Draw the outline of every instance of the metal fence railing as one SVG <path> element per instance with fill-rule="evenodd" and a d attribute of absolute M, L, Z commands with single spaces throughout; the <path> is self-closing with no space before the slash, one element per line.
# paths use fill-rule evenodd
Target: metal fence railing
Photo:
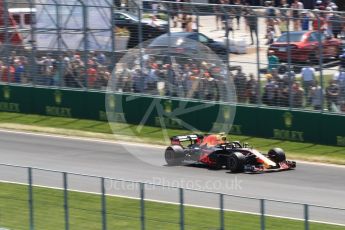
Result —
<path fill-rule="evenodd" d="M 315 229 L 342 229 L 345 225 L 344 217 L 345 209 L 262 198 L 250 197 L 212 192 L 148 183 L 57 171 L 37 168 L 0 164 L 0 227 L 12 229 L 70 229 Z"/>
<path fill-rule="evenodd" d="M 287 5 L 283 8 L 265 7 L 253 7 L 242 5 L 187 3 L 167 1 L 145 1 L 139 6 L 135 0 L 128 1 L 92 0 L 58 0 L 36 1 L 28 0 L 10 1 L 6 0 L 1 3 L 0 29 L 1 55 L 0 53 L 1 84 L 20 84 L 49 87 L 83 88 L 87 90 L 106 90 L 112 78 L 116 83 L 116 87 L 111 89 L 121 92 L 143 93 L 182 97 L 192 97 L 204 100 L 222 100 L 222 86 L 231 84 L 235 86 L 238 103 L 262 106 L 273 106 L 341 113 L 345 112 L 345 57 L 343 49 L 345 33 L 344 20 L 345 16 L 344 12 L 332 11 L 330 7 L 325 10 L 296 10 Z M 166 38 L 156 39 L 159 35 L 167 34 Z"/>

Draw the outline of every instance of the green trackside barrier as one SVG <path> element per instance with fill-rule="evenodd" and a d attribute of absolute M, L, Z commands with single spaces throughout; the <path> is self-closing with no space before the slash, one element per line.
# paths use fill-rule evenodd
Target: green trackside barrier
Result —
<path fill-rule="evenodd" d="M 145 96 L 122 95 L 118 94 L 108 95 L 106 103 L 106 96 L 104 92 L 94 92 L 79 90 L 51 89 L 34 87 L 0 85 L 0 111 L 66 117 L 107 121 L 106 104 L 109 110 L 108 115 L 111 121 L 123 122 L 153 126 L 165 126 L 169 128 L 181 129 L 185 128 L 199 130 L 204 132 L 217 131 L 229 131 L 234 134 L 254 136 L 267 138 L 334 145 L 345 146 L 345 116 L 330 114 L 324 114 L 317 112 L 295 111 L 286 109 L 266 108 L 236 105 L 236 115 L 232 126 L 228 125 L 233 119 L 231 112 L 235 107 L 217 103 L 206 103 L 178 100 L 162 99 Z"/>

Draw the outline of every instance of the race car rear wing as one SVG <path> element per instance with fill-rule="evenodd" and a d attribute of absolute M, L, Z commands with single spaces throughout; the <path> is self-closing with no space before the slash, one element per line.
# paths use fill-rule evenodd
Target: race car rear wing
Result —
<path fill-rule="evenodd" d="M 182 142 L 188 141 L 193 142 L 197 142 L 203 139 L 204 136 L 199 134 L 193 134 L 189 135 L 182 135 L 174 136 L 170 138 L 171 142 L 171 144 L 176 145 L 176 144 L 180 144 Z"/>

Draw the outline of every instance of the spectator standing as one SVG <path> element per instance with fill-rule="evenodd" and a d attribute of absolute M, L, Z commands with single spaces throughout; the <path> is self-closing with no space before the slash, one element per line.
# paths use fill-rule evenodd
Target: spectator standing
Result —
<path fill-rule="evenodd" d="M 278 69 L 279 65 L 279 58 L 275 55 L 273 50 L 270 50 L 268 56 L 268 69 L 269 73 L 272 69 L 276 68 L 274 69 Z"/>
<path fill-rule="evenodd" d="M 107 69 L 107 68 L 103 66 L 99 66 L 97 71 L 98 73 L 96 84 L 96 88 L 99 89 L 105 89 L 107 87 L 109 80 L 111 76 L 111 74 Z M 132 78 L 128 86 L 126 86 L 129 91 L 133 90 L 132 89 Z"/>
<path fill-rule="evenodd" d="M 315 16 L 312 22 L 312 29 L 317 31 L 321 31 L 325 29 L 326 27 L 326 21 L 325 16 L 322 11 L 321 13 L 319 10 L 315 10 L 315 14 L 318 14 L 318 17 Z"/>
<path fill-rule="evenodd" d="M 280 84 L 278 85 L 277 86 L 277 96 L 275 104 L 276 106 L 287 107 L 289 106 L 289 85 L 287 84 Z"/>
<path fill-rule="evenodd" d="M 48 66 L 46 69 L 44 77 L 45 77 L 45 81 L 44 85 L 50 86 L 54 85 L 54 74 L 55 76 L 54 67 L 52 66 Z"/>
<path fill-rule="evenodd" d="M 236 0 L 234 1 L 235 9 L 234 7 L 235 12 L 235 16 L 236 20 L 237 30 L 241 29 L 240 28 L 240 20 L 242 12 L 241 2 L 240 0 Z"/>
<path fill-rule="evenodd" d="M 294 108 L 302 108 L 303 106 L 303 101 L 304 91 L 303 89 L 298 82 L 295 82 L 292 87 L 291 94 L 292 99 L 291 97 L 292 105 L 290 105 Z"/>
<path fill-rule="evenodd" d="M 339 104 L 339 96 L 340 90 L 338 85 L 335 80 L 330 80 L 329 85 L 326 89 L 326 93 L 327 105 L 328 111 L 335 111 L 333 110 L 334 106 L 338 106 Z"/>
<path fill-rule="evenodd" d="M 280 2 L 280 6 L 278 7 L 282 8 L 284 8 L 280 10 L 280 12 L 281 16 L 285 18 L 288 17 L 288 13 L 287 8 L 289 8 L 289 3 L 288 5 L 287 0 L 281 0 Z"/>
<path fill-rule="evenodd" d="M 158 78 L 157 73 L 158 65 L 155 63 L 151 63 L 149 67 L 145 83 L 146 87 L 146 91 L 147 90 L 152 94 L 156 94 Z"/>
<path fill-rule="evenodd" d="M 225 37 L 228 38 L 229 36 L 230 31 L 232 32 L 233 38 L 234 36 L 233 22 L 234 16 L 232 10 L 230 10 L 225 16 L 225 22 L 224 20 L 225 26 Z"/>
<path fill-rule="evenodd" d="M 153 15 L 157 15 L 159 6 L 158 3 L 158 1 L 153 1 L 155 2 L 152 2 L 151 6 Z"/>
<path fill-rule="evenodd" d="M 136 93 L 140 93 L 144 92 L 145 86 L 145 73 L 143 73 L 140 69 L 136 69 L 134 74 L 133 75 L 133 91 Z"/>
<path fill-rule="evenodd" d="M 107 58 L 104 54 L 103 52 L 99 51 L 98 50 L 95 54 L 97 61 L 98 64 L 102 65 L 106 65 L 107 63 Z"/>
<path fill-rule="evenodd" d="M 257 16 L 253 10 L 249 10 L 248 14 L 246 15 L 246 19 L 249 27 L 251 39 L 251 45 L 254 45 L 254 38 L 253 34 L 255 34 L 256 40 L 258 42 L 257 32 L 258 26 L 258 20 Z"/>
<path fill-rule="evenodd" d="M 279 74 L 278 69 L 274 68 L 270 71 L 270 75 L 271 74 L 274 81 L 278 83 L 282 81 L 282 79 Z"/>
<path fill-rule="evenodd" d="M 302 68 L 301 74 L 302 78 L 303 86 L 305 94 L 305 95 L 309 95 L 309 91 L 312 86 L 312 85 L 315 80 L 315 70 L 311 65 L 309 60 L 306 67 Z"/>
<path fill-rule="evenodd" d="M 266 45 L 269 45 L 273 43 L 274 41 L 275 35 L 275 31 L 273 26 L 269 26 L 267 29 L 267 35 L 266 33 L 267 40 Z"/>
<path fill-rule="evenodd" d="M 274 29 L 276 22 L 276 11 L 271 1 L 267 1 L 266 4 L 267 8 L 265 13 L 267 18 L 266 19 L 266 25 L 267 31 L 272 30 L 272 28 L 275 33 L 275 29 Z"/>
<path fill-rule="evenodd" d="M 216 0 L 214 4 L 216 4 L 213 8 L 215 15 L 216 29 L 218 30 L 222 28 L 222 19 L 221 12 L 222 14 L 220 7 L 217 5 L 222 4 L 223 4 L 223 1 L 221 0 Z"/>
<path fill-rule="evenodd" d="M 309 30 L 310 18 L 308 14 L 308 12 L 304 11 L 303 11 L 301 15 L 301 28 L 303 31 L 307 31 Z"/>
<path fill-rule="evenodd" d="M 249 100 L 249 103 L 254 104 L 258 103 L 258 89 L 259 91 L 258 81 L 255 79 L 253 74 L 250 74 L 249 76 L 249 80 L 247 81 L 246 88 L 247 92 L 247 96 Z"/>
<path fill-rule="evenodd" d="M 194 31 L 193 28 L 193 22 L 194 24 L 192 16 L 191 16 L 187 18 L 186 30 L 184 31 L 189 32 L 193 32 Z"/>
<path fill-rule="evenodd" d="M 288 71 L 284 74 L 283 79 L 283 81 L 282 79 L 284 85 L 288 87 L 290 87 L 290 85 L 292 86 L 295 81 L 296 74 L 295 73 L 293 70 L 289 70 L 291 71 Z"/>
<path fill-rule="evenodd" d="M 328 35 L 331 35 L 332 33 L 332 29 L 333 31 L 332 27 L 333 23 L 332 23 L 331 19 L 333 16 L 332 8 L 330 7 L 326 7 L 326 11 L 327 11 L 329 12 L 325 13 L 325 27 L 323 28 Z"/>
<path fill-rule="evenodd" d="M 299 31 L 300 29 L 300 10 L 303 10 L 304 8 L 304 7 L 303 3 L 298 0 L 294 0 L 294 1 L 291 5 L 292 11 L 292 15 L 291 15 L 293 19 L 294 25 L 293 29 L 295 30 L 293 31 Z"/>
<path fill-rule="evenodd" d="M 131 69 L 129 68 L 127 63 L 124 63 L 123 67 L 123 71 L 120 73 L 119 86 L 123 92 L 131 92 L 132 90 L 132 74 L 133 74 Z"/>
<path fill-rule="evenodd" d="M 246 75 L 242 72 L 242 68 L 239 68 L 237 72 L 234 77 L 234 83 L 236 88 L 237 96 L 237 101 L 240 103 L 245 103 L 247 98 L 246 97 L 246 91 L 247 79 Z"/>
<path fill-rule="evenodd" d="M 289 17 L 287 8 L 289 8 L 289 5 L 286 0 L 281 0 L 280 5 L 280 13 L 281 17 L 279 25 L 279 29 L 281 33 L 288 31 L 288 26 L 287 21 L 289 20 L 288 17 Z"/>
<path fill-rule="evenodd" d="M 276 101 L 277 97 L 278 86 L 275 81 L 273 81 L 272 77 L 269 73 L 266 77 L 267 77 L 267 84 L 265 85 L 263 94 L 262 98 L 262 102 L 267 105 L 272 106 L 276 105 Z"/>
<path fill-rule="evenodd" d="M 12 65 L 8 65 L 7 67 L 4 63 L 2 63 L 1 70 L 1 81 L 6 82 L 12 81 L 14 77 L 15 69 L 16 68 Z"/>
<path fill-rule="evenodd" d="M 184 13 L 183 15 L 182 13 L 182 16 L 180 20 L 181 22 L 181 29 L 184 31 L 186 31 L 188 20 L 188 15 Z"/>
<path fill-rule="evenodd" d="M 341 69 L 339 72 L 338 76 L 336 80 L 338 85 L 339 85 L 339 91 L 340 89 L 339 96 L 339 97 L 342 101 L 345 100 L 345 69 Z"/>
<path fill-rule="evenodd" d="M 177 26 L 177 25 L 179 18 L 178 19 L 179 13 L 179 8 L 178 4 L 171 3 L 173 4 L 169 5 L 171 9 L 170 15 L 171 19 L 173 22 L 173 27 L 176 28 Z M 167 1 L 173 2 L 177 2 L 177 0 L 169 0 Z"/>
<path fill-rule="evenodd" d="M 14 79 L 12 79 L 12 82 L 17 83 L 21 83 L 24 78 L 24 75 L 25 73 L 23 64 L 18 60 L 16 59 L 14 62 L 14 68 L 15 70 L 14 75 Z"/>
<path fill-rule="evenodd" d="M 315 110 L 321 110 L 322 108 L 322 103 L 323 91 L 321 87 L 319 85 L 317 81 L 314 81 L 313 86 L 310 91 L 311 104 Z"/>
<path fill-rule="evenodd" d="M 88 66 L 87 73 L 88 78 L 87 85 L 88 88 L 92 89 L 96 88 L 96 83 L 98 74 L 97 71 L 97 66 L 94 64 L 92 64 Z"/>
<path fill-rule="evenodd" d="M 343 20 L 337 12 L 334 12 L 332 16 L 329 18 L 331 25 L 331 31 L 334 37 L 337 38 L 339 37 L 337 36 L 341 33 L 343 25 Z"/>

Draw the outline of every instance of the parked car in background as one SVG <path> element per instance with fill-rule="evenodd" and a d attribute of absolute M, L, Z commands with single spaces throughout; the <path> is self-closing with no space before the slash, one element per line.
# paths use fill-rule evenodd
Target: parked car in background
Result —
<path fill-rule="evenodd" d="M 268 51 L 273 50 L 275 55 L 279 58 L 280 61 L 285 62 L 289 62 L 289 54 L 291 58 L 292 63 L 301 62 L 305 62 L 309 60 L 313 62 L 318 62 L 321 53 L 324 59 L 337 58 L 341 50 L 341 40 L 337 39 L 318 31 L 295 31 L 291 32 L 285 32 L 270 45 Z"/>
<path fill-rule="evenodd" d="M 168 22 L 160 19 L 158 19 L 153 16 L 150 18 L 142 18 L 141 20 L 135 15 L 128 12 L 119 11 L 115 11 L 113 16 L 115 26 L 121 28 L 125 28 L 129 31 L 130 35 L 127 48 L 131 48 L 136 47 L 139 43 L 156 37 L 168 32 L 169 28 L 168 27 Z M 141 29 L 142 37 L 142 41 L 138 35 L 140 34 L 139 29 Z"/>
<path fill-rule="evenodd" d="M 192 45 L 190 41 L 196 41 L 200 44 L 204 45 L 210 49 L 209 53 L 213 53 L 219 56 L 223 61 L 227 60 L 227 56 L 228 50 L 224 44 L 220 42 L 214 40 L 201 33 L 195 32 L 173 32 L 168 34 L 164 34 L 154 39 L 151 44 L 149 44 L 148 48 L 161 48 L 174 47 L 180 49 L 184 49 L 185 51 L 189 51 L 197 53 L 199 51 L 193 49 L 199 49 L 197 44 Z M 201 49 L 206 51 L 206 49 Z"/>

